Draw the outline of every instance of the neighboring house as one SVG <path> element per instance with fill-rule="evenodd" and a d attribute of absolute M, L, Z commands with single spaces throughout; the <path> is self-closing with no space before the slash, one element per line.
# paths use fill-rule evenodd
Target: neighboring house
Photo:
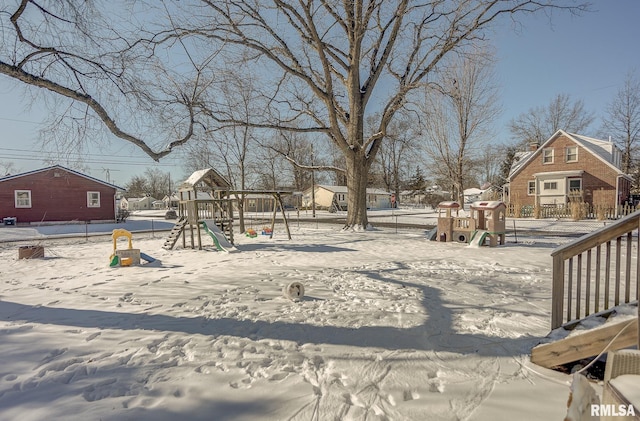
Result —
<path fill-rule="evenodd" d="M 407 204 L 416 205 L 421 203 L 424 198 L 424 192 L 416 190 L 404 190 L 400 192 L 400 196 L 399 200 L 400 204 Z"/>
<path fill-rule="evenodd" d="M 484 190 L 477 188 L 468 188 L 463 191 L 463 192 L 465 203 L 472 203 L 481 200 L 482 195 L 484 192 Z"/>
<path fill-rule="evenodd" d="M 244 194 L 244 203 L 243 208 L 244 212 L 272 212 L 274 207 L 275 201 L 275 197 L 271 194 L 248 193 L 250 194 Z"/>
<path fill-rule="evenodd" d="M 175 194 L 170 195 L 172 196 L 165 195 L 165 197 L 161 200 L 164 204 L 164 208 L 171 209 L 177 209 L 179 202 L 179 197 Z"/>
<path fill-rule="evenodd" d="M 149 195 L 144 197 L 134 198 L 130 198 L 126 199 L 126 203 L 127 207 L 125 209 L 130 211 L 147 210 L 155 209 L 153 203 L 157 200 Z M 122 201 L 121 206 L 122 208 Z"/>
<path fill-rule="evenodd" d="M 337 186 L 315 185 L 315 203 L 317 208 L 331 210 L 347 210 L 348 194 L 346 186 Z M 370 209 L 386 209 L 391 208 L 391 193 L 385 191 L 380 189 L 371 188 L 367 188 L 367 207 Z M 303 191 L 302 206 L 308 208 L 312 207 L 312 200 L 311 187 Z"/>
<path fill-rule="evenodd" d="M 591 204 L 611 206 L 613 207 L 623 203 L 628 198 L 631 185 L 631 178 L 620 170 L 621 153 L 613 143 L 559 130 L 539 147 L 533 147 L 530 151 L 517 154 L 518 161 L 512 165 L 506 188 L 506 198 L 511 205 L 530 206 L 538 205 L 545 206 L 563 206 L 569 203 L 570 198 Z"/>
<path fill-rule="evenodd" d="M 0 178 L 0 218 L 9 217 L 16 217 L 18 223 L 61 222 L 76 221 L 116 221 L 116 193 L 125 189 L 70 169 L 57 165 L 36 170 Z"/>

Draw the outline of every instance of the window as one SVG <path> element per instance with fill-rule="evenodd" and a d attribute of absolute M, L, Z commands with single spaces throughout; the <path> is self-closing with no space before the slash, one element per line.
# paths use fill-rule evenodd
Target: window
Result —
<path fill-rule="evenodd" d="M 535 195 L 536 189 L 536 185 L 535 181 L 529 181 L 528 184 L 528 195 Z"/>
<path fill-rule="evenodd" d="M 543 157 L 543 164 L 549 164 L 553 163 L 554 159 L 554 150 L 551 148 L 545 148 L 542 153 Z"/>
<path fill-rule="evenodd" d="M 569 191 L 571 191 L 582 190 L 582 186 L 581 179 L 569 179 Z"/>
<path fill-rule="evenodd" d="M 93 207 L 91 208 L 100 207 L 100 192 L 87 192 L 87 207 Z"/>
<path fill-rule="evenodd" d="M 544 182 L 544 190 L 557 190 L 557 182 L 553 181 L 555 182 Z"/>
<path fill-rule="evenodd" d="M 30 208 L 32 207 L 31 196 L 31 191 L 29 190 L 16 190 L 14 194 L 15 194 L 15 207 L 18 208 Z"/>
<path fill-rule="evenodd" d="M 571 146 L 566 148 L 566 162 L 577 162 L 578 160 L 578 150 L 577 146 Z"/>

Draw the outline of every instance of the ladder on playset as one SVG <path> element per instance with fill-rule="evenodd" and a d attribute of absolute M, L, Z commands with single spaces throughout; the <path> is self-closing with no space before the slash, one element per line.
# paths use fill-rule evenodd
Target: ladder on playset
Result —
<path fill-rule="evenodd" d="M 169 234 L 169 236 L 162 247 L 170 251 L 174 247 L 180 235 L 184 230 L 185 226 L 187 223 L 187 218 L 182 217 L 178 220 L 174 226 Z"/>

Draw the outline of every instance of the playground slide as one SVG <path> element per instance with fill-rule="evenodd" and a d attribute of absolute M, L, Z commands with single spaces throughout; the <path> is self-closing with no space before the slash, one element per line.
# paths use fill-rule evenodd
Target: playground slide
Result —
<path fill-rule="evenodd" d="M 470 247 L 478 247 L 484 244 L 484 241 L 487 235 L 489 234 L 488 231 L 480 230 L 474 232 L 473 236 L 469 244 Z"/>
<path fill-rule="evenodd" d="M 238 250 L 227 240 L 224 234 L 217 226 L 214 220 L 203 220 L 203 225 L 205 230 L 212 238 L 217 249 L 221 251 L 229 252 Z"/>

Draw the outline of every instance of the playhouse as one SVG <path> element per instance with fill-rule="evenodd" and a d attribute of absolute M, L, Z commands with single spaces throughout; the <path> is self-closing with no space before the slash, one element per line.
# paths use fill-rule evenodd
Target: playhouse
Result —
<path fill-rule="evenodd" d="M 470 208 L 472 212 L 472 217 L 475 222 L 475 231 L 474 236 L 468 241 L 482 246 L 487 238 L 489 241 L 489 246 L 493 247 L 499 244 L 504 246 L 505 242 L 506 220 L 505 222 L 506 206 L 502 201 L 479 201 L 471 204 Z"/>
<path fill-rule="evenodd" d="M 437 232 L 436 241 L 449 242 L 454 241 L 479 245 L 484 245 L 488 238 L 490 247 L 505 244 L 505 220 L 506 206 L 503 202 L 497 201 L 483 201 L 475 202 L 470 205 L 471 216 L 465 217 L 460 217 L 459 214 L 460 207 L 459 203 L 449 201 L 440 203 L 437 208 L 438 212 Z"/>

